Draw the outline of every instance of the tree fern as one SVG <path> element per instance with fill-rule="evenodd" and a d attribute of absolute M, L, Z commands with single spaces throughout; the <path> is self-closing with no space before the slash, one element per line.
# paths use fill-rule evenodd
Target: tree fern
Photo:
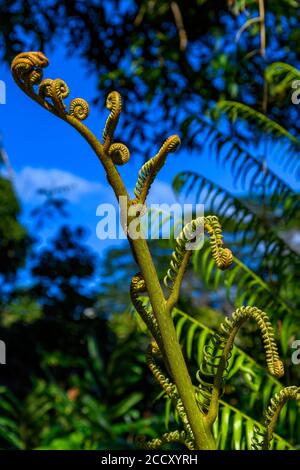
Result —
<path fill-rule="evenodd" d="M 292 90 L 292 83 L 296 80 L 300 80 L 300 71 L 291 65 L 283 62 L 275 62 L 266 67 L 265 72 L 265 77 L 269 84 L 270 93 L 273 95 L 290 95 Z"/>
<path fill-rule="evenodd" d="M 280 137 L 285 138 L 292 144 L 297 148 L 300 146 L 300 140 L 298 139 L 290 133 L 283 127 L 276 122 L 267 117 L 266 115 L 247 105 L 246 104 L 234 101 L 225 100 L 218 102 L 217 107 L 220 111 L 226 113 L 227 117 L 234 123 L 238 117 L 245 121 L 254 125 L 261 131 L 272 134 L 275 137 Z"/>
<path fill-rule="evenodd" d="M 223 227 L 232 231 L 234 235 L 240 237 L 243 233 L 242 246 L 251 246 L 251 248 L 259 257 L 259 253 L 256 249 L 260 243 L 263 243 L 265 249 L 261 251 L 261 257 L 265 263 L 268 263 L 274 270 L 277 266 L 278 272 L 282 273 L 286 270 L 290 271 L 294 265 L 298 266 L 300 262 L 299 254 L 292 249 L 280 236 L 277 232 L 276 228 L 277 224 L 272 219 L 268 222 L 265 217 L 265 214 L 261 214 L 248 203 L 244 200 L 238 199 L 216 184 L 211 182 L 201 175 L 194 172 L 186 171 L 178 174 L 173 181 L 173 187 L 175 191 L 183 196 L 194 194 L 195 202 L 200 202 L 204 203 L 207 211 L 215 211 L 222 221 Z"/>
<path fill-rule="evenodd" d="M 267 373 L 264 367 L 259 364 L 239 347 L 234 346 L 230 360 L 228 380 L 232 381 L 237 380 L 242 376 L 248 388 L 247 399 L 247 409 L 252 412 L 256 404 L 257 412 L 262 413 L 271 398 L 282 389 L 282 385 L 278 379 Z M 214 425 L 214 432 L 221 449 L 251 449 L 255 425 L 262 425 L 251 416 L 232 405 L 228 401 L 226 392 L 224 396 L 220 401 L 220 411 L 218 420 Z M 192 317 L 178 308 L 174 308 L 172 315 L 174 319 L 177 333 L 190 364 L 190 368 L 198 368 L 203 360 L 203 349 L 213 332 L 197 318 Z M 280 416 L 279 427 L 284 434 L 295 438 L 300 430 L 299 426 L 295 426 L 295 420 L 300 409 L 299 404 L 292 402 L 285 414 Z M 293 448 L 291 444 L 277 434 L 272 448 L 277 449 L 286 449 Z M 238 432 L 238 422 L 241 427 L 241 433 Z M 240 439 L 236 438 L 240 435 Z"/>
<path fill-rule="evenodd" d="M 187 136 L 187 145 L 190 149 L 201 153 L 205 150 L 209 152 L 210 158 L 215 160 L 219 164 L 229 169 L 234 181 L 235 186 L 251 194 L 258 187 L 265 187 L 272 196 L 271 204 L 274 209 L 278 209 L 286 199 L 292 200 L 290 211 L 299 209 L 299 195 L 295 193 L 287 182 L 270 168 L 266 168 L 263 161 L 247 148 L 246 144 L 238 139 L 234 134 L 225 133 L 225 131 L 218 128 L 217 122 L 212 121 L 196 116 L 189 116 L 183 123 L 181 129 L 183 134 Z M 279 163 L 284 163 L 284 158 Z"/>

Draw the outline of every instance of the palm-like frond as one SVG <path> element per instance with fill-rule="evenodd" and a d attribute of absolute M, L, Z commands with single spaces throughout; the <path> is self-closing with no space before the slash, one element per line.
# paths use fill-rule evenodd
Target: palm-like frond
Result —
<path fill-rule="evenodd" d="M 272 95 L 280 95 L 288 93 L 290 94 L 292 90 L 292 85 L 295 80 L 300 80 L 300 71 L 291 65 L 283 62 L 275 62 L 266 67 L 265 72 L 265 77 L 269 84 L 269 89 Z"/>
<path fill-rule="evenodd" d="M 216 123 L 197 116 L 190 116 L 183 121 L 181 129 L 182 133 L 186 136 L 185 144 L 194 151 L 202 152 L 204 150 L 208 151 L 211 159 L 215 159 L 216 163 L 221 164 L 229 169 L 233 179 L 235 186 L 250 193 L 261 187 L 267 188 L 268 193 L 272 194 L 272 206 L 275 210 L 288 198 L 292 200 L 291 211 L 294 207 L 294 203 L 299 208 L 299 195 L 295 193 L 286 181 L 269 168 L 266 168 L 262 159 L 254 155 L 247 149 L 243 143 L 238 141 L 234 135 L 227 134 L 216 127 Z M 279 160 L 279 164 L 283 162 L 283 160 Z"/>
<path fill-rule="evenodd" d="M 257 274 L 236 257 L 233 257 L 233 264 L 230 270 L 224 272 L 217 270 L 209 256 L 209 247 L 205 246 L 202 250 L 194 252 L 192 260 L 194 270 L 201 278 L 206 288 L 213 290 L 217 290 L 222 289 L 225 285 L 227 299 L 235 309 L 244 305 L 257 306 L 273 313 L 276 318 L 284 318 L 285 315 L 293 313 L 290 306 L 287 301 L 283 298 L 266 282 Z"/>
<path fill-rule="evenodd" d="M 219 110 L 225 113 L 229 119 L 233 122 L 238 118 L 244 119 L 247 123 L 252 123 L 259 129 L 264 132 L 269 133 L 276 137 L 283 137 L 293 144 L 298 148 L 300 147 L 300 140 L 289 132 L 283 127 L 279 124 L 266 116 L 266 115 L 247 105 L 239 102 L 227 100 L 223 100 L 218 102 L 217 106 Z"/>
<path fill-rule="evenodd" d="M 205 204 L 206 212 L 212 212 L 217 214 L 222 223 L 223 229 L 231 231 L 236 239 L 240 239 L 242 234 L 242 245 L 246 246 L 246 241 L 251 248 L 252 258 L 254 253 L 266 265 L 270 267 L 279 274 L 292 272 L 295 274 L 300 263 L 300 256 L 282 239 L 278 233 L 280 219 L 276 219 L 276 215 L 270 214 L 270 220 L 262 214 L 257 211 L 244 199 L 237 199 L 224 189 L 199 174 L 189 171 L 178 173 L 173 182 L 173 189 L 184 196 L 194 194 L 195 196 L 195 202 Z"/>
<path fill-rule="evenodd" d="M 21 436 L 21 426 L 20 422 L 21 410 L 22 409 L 21 404 L 9 390 L 5 387 L 0 387 L 0 443 L 5 443 L 5 449 L 19 450 L 24 449 L 24 443 Z M 2 444 L 0 444 L 0 448 L 4 448 Z"/>
<path fill-rule="evenodd" d="M 234 123 L 239 118 L 259 132 L 262 133 L 273 141 L 280 139 L 286 144 L 286 148 L 285 155 L 282 155 L 286 170 L 289 172 L 296 170 L 297 176 L 299 172 L 300 157 L 299 154 L 300 144 L 300 140 L 286 129 L 282 126 L 264 114 L 249 106 L 243 103 L 237 102 L 235 101 L 223 100 L 217 103 L 217 111 L 225 113 L 230 122 Z"/>
<path fill-rule="evenodd" d="M 271 397 L 282 388 L 281 382 L 268 373 L 266 369 L 240 348 L 235 345 L 230 359 L 228 381 L 236 382 L 241 386 L 241 380 L 247 385 L 248 389 L 246 406 L 249 412 L 259 414 L 263 417 L 263 412 Z M 248 412 L 242 412 L 230 403 L 225 389 L 225 394 L 220 403 L 219 417 L 214 426 L 214 433 L 220 449 L 250 449 L 255 425 L 260 425 Z M 182 344 L 183 350 L 189 361 L 191 369 L 197 369 L 203 358 L 203 349 L 213 331 L 206 326 L 197 318 L 192 317 L 178 308 L 174 308 L 172 312 L 177 334 Z M 300 406 L 295 402 L 290 405 L 280 417 L 278 425 L 279 432 L 292 438 L 299 432 L 300 423 L 296 424 L 297 415 Z M 273 449 L 289 449 L 293 446 L 283 438 L 277 434 L 273 442 Z M 166 406 L 167 422 L 170 416 L 170 404 Z"/>

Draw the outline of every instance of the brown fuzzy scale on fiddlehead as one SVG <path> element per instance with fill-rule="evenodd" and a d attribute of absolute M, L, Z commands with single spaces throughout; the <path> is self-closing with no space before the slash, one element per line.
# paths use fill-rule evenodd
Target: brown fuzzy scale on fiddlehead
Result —
<path fill-rule="evenodd" d="M 294 386 L 289 386 L 291 387 L 286 387 L 281 390 L 272 398 L 265 414 L 265 420 L 264 424 L 265 430 L 263 430 L 258 426 L 254 426 L 254 435 L 252 439 L 252 448 L 256 450 L 268 450 L 273 437 L 274 430 L 281 411 L 285 404 L 290 400 L 295 400 L 300 401 L 300 387 Z"/>
<path fill-rule="evenodd" d="M 161 337 L 157 321 L 155 317 L 148 307 L 144 303 L 142 299 L 140 298 L 140 294 L 146 292 L 146 285 L 141 273 L 137 273 L 132 279 L 130 286 L 130 295 L 133 305 L 147 326 L 152 335 L 159 344 L 160 342 L 160 337 Z"/>
<path fill-rule="evenodd" d="M 184 271 L 187 267 L 188 261 L 193 252 L 186 247 L 191 241 L 191 237 L 197 236 L 197 232 L 203 228 L 210 237 L 210 244 L 212 252 L 212 256 L 218 268 L 223 270 L 228 268 L 232 262 L 232 253 L 228 248 L 224 248 L 222 232 L 218 218 L 215 216 L 207 216 L 205 217 L 199 217 L 193 220 L 185 226 L 176 240 L 176 245 L 171 257 L 170 266 L 164 279 L 164 283 L 167 288 L 172 291 L 175 285 L 179 272 L 182 278 L 183 272 L 180 273 L 182 266 Z"/>
<path fill-rule="evenodd" d="M 48 110 L 62 118 L 64 118 L 68 115 L 80 120 L 84 119 L 88 116 L 89 110 L 88 102 L 80 98 L 73 99 L 70 105 L 70 112 L 67 113 L 64 99 L 68 97 L 70 92 L 66 83 L 60 79 L 48 79 L 42 80 L 43 74 L 42 69 L 49 64 L 48 60 L 42 52 L 26 52 L 18 55 L 12 62 L 11 68 L 13 76 L 18 86 L 22 89 L 32 98 Z M 33 87 L 39 85 L 38 91 L 36 94 Z"/>
<path fill-rule="evenodd" d="M 103 143 L 106 150 L 108 149 L 113 140 L 115 130 L 117 126 L 122 108 L 122 102 L 121 95 L 116 91 L 112 91 L 108 96 L 106 102 L 106 106 L 110 111 L 109 115 L 106 122 L 103 133 Z"/>
<path fill-rule="evenodd" d="M 135 196 L 134 203 L 144 204 L 149 191 L 152 184 L 157 174 L 164 164 L 167 156 L 170 152 L 175 152 L 180 144 L 180 139 L 178 135 L 172 135 L 166 140 L 156 155 L 145 163 L 139 171 L 138 178 L 134 191 Z"/>
<path fill-rule="evenodd" d="M 219 331 L 212 336 L 204 349 L 203 361 L 197 374 L 197 378 L 200 384 L 198 400 L 205 413 L 209 408 L 212 396 L 212 390 L 217 386 L 218 390 L 223 383 L 228 371 L 228 365 L 235 337 L 243 323 L 249 319 L 254 320 L 260 329 L 266 356 L 266 362 L 270 373 L 277 377 L 281 377 L 284 373 L 284 367 L 282 362 L 279 357 L 272 326 L 266 313 L 255 307 L 247 307 L 238 308 L 232 315 L 230 320 L 227 316 L 224 322 L 220 326 Z"/>
<path fill-rule="evenodd" d="M 147 442 L 144 438 L 138 438 L 138 443 L 143 449 L 150 450 L 154 450 L 159 449 L 163 445 L 168 443 L 172 443 L 176 442 L 184 445 L 190 450 L 195 450 L 195 446 L 194 442 L 188 439 L 186 435 L 185 431 L 176 430 L 168 433 L 163 434 L 160 438 L 155 438 Z"/>

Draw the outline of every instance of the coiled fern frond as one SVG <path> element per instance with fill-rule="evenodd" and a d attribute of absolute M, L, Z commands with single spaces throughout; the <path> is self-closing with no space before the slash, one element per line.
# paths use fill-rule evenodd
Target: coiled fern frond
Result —
<path fill-rule="evenodd" d="M 137 273 L 132 279 L 130 286 L 130 294 L 131 300 L 136 310 L 144 321 L 155 340 L 160 344 L 160 337 L 161 337 L 157 321 L 154 315 L 145 303 L 145 302 L 139 295 L 146 292 L 146 285 L 141 273 Z"/>
<path fill-rule="evenodd" d="M 114 134 L 118 123 L 122 108 L 122 102 L 121 95 L 116 91 L 112 91 L 108 96 L 106 102 L 106 106 L 110 111 L 109 115 L 106 122 L 103 133 L 103 148 L 108 151 L 108 155 L 113 161 L 117 165 L 122 165 L 128 162 L 130 157 L 130 152 L 126 145 L 122 143 L 113 143 Z"/>
<path fill-rule="evenodd" d="M 151 450 L 159 449 L 163 445 L 168 443 L 172 443 L 176 442 L 184 445 L 190 450 L 195 450 L 195 444 L 187 438 L 185 431 L 176 430 L 168 433 L 163 434 L 160 438 L 156 438 L 151 440 L 147 442 L 139 438 L 139 443 L 144 449 Z"/>
<path fill-rule="evenodd" d="M 255 426 L 254 431 L 254 435 L 252 441 L 252 445 L 253 449 L 258 450 L 268 450 L 273 437 L 274 430 L 281 411 L 285 404 L 290 400 L 295 400 L 300 401 L 300 387 L 294 386 L 284 388 L 280 391 L 272 398 L 265 414 L 265 430 L 262 430 L 259 426 Z"/>
<path fill-rule="evenodd" d="M 113 140 L 115 130 L 117 126 L 122 108 L 122 102 L 121 95 L 116 91 L 112 91 L 108 96 L 106 102 L 106 107 L 111 111 L 106 121 L 102 136 L 105 149 L 109 147 Z"/>
<path fill-rule="evenodd" d="M 150 370 L 158 383 L 163 390 L 166 394 L 172 401 L 182 422 L 185 431 L 187 436 L 188 441 L 192 444 L 194 441 L 194 437 L 188 418 L 181 399 L 180 399 L 176 385 L 166 376 L 155 360 L 155 356 L 159 355 L 159 349 L 157 343 L 151 342 L 148 348 L 146 356 L 146 362 Z"/>
<path fill-rule="evenodd" d="M 66 83 L 60 79 L 48 79 L 43 80 L 43 68 L 47 67 L 49 62 L 46 56 L 41 52 L 35 52 L 31 51 L 17 55 L 12 62 L 11 67 L 12 73 L 15 80 L 19 87 L 29 96 L 46 109 L 56 115 L 64 119 L 68 116 L 73 117 L 77 120 L 82 120 L 86 119 L 89 113 L 89 106 L 87 102 L 80 98 L 73 99 L 70 104 L 69 113 L 63 100 L 69 96 L 70 91 Z M 39 85 L 37 93 L 35 92 L 34 87 Z"/>
<path fill-rule="evenodd" d="M 172 254 L 171 259 L 170 266 L 164 279 L 164 283 L 167 288 L 172 291 L 181 280 L 193 251 L 188 248 L 188 243 L 192 242 L 191 238 L 196 236 L 203 227 L 210 237 L 210 244 L 213 258 L 218 268 L 223 270 L 228 268 L 232 262 L 232 254 L 230 250 L 224 247 L 221 226 L 217 217 L 215 216 L 207 216 L 205 217 L 200 217 L 192 221 L 185 226 L 176 240 L 176 247 Z"/>
<path fill-rule="evenodd" d="M 180 139 L 178 135 L 172 135 L 166 140 L 156 155 L 145 163 L 140 170 L 138 175 L 138 179 L 134 190 L 135 198 L 134 202 L 140 204 L 144 204 L 149 191 L 152 184 L 157 174 L 164 164 L 167 156 L 170 152 L 175 152 L 180 144 Z"/>
<path fill-rule="evenodd" d="M 227 316 L 224 322 L 220 326 L 219 331 L 214 334 L 204 349 L 203 360 L 197 373 L 197 378 L 200 384 L 198 400 L 204 412 L 207 412 L 210 406 L 213 392 L 215 395 L 215 399 L 218 399 L 225 379 L 228 372 L 228 365 L 235 337 L 243 323 L 249 319 L 255 320 L 260 330 L 264 346 L 266 357 L 266 362 L 270 373 L 276 377 L 281 377 L 284 373 L 284 367 L 282 362 L 279 357 L 272 326 L 266 313 L 255 307 L 241 307 L 234 312 L 230 320 Z"/>

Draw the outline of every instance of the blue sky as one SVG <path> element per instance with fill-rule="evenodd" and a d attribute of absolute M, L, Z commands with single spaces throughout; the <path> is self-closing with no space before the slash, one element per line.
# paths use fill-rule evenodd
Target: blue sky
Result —
<path fill-rule="evenodd" d="M 32 228 L 31 210 L 43 200 L 36 192 L 41 188 L 52 189 L 66 185 L 72 188 L 66 195 L 69 202 L 68 209 L 70 213 L 69 223 L 85 225 L 89 230 L 88 243 L 101 254 L 107 246 L 116 245 L 116 241 L 99 241 L 96 236 L 96 227 L 98 220 L 96 216 L 97 206 L 102 203 L 115 203 L 112 191 L 108 186 L 102 167 L 86 142 L 74 129 L 48 112 L 31 100 L 17 87 L 12 78 L 8 66 L 1 64 L 0 77 L 6 84 L 6 105 L 0 105 L 0 128 L 5 148 L 14 171 L 14 183 L 22 205 L 23 211 L 22 219 L 25 224 Z M 170 155 L 156 182 L 152 188 L 149 202 L 162 203 L 171 203 L 175 201 L 170 184 L 175 175 L 182 170 L 195 170 L 207 175 L 214 181 L 234 192 L 239 192 L 233 185 L 228 171 L 214 164 L 205 151 L 200 155 L 187 153 L 183 142 L 178 152 Z M 43 77 L 63 78 L 67 83 L 71 91 L 70 98 L 81 97 L 91 102 L 96 94 L 97 76 L 88 74 L 82 61 L 68 55 L 62 44 L 48 55 L 50 64 Z M 91 106 L 91 113 L 85 122 L 100 139 L 108 113 L 104 102 L 102 107 Z M 128 188 L 131 192 L 135 184 L 138 171 L 142 163 L 138 157 L 133 156 L 130 162 L 120 169 Z M 58 221 L 48 220 L 40 237 L 44 242 L 56 229 Z M 163 134 L 157 147 L 149 157 L 154 155 L 167 136 Z M 169 136 L 175 131 L 170 129 Z"/>
<path fill-rule="evenodd" d="M 70 223 L 75 224 L 82 224 L 88 227 L 90 232 L 89 243 L 99 251 L 107 247 L 109 243 L 97 240 L 96 233 L 97 218 L 96 211 L 98 204 L 110 202 L 114 204 L 114 196 L 107 183 L 102 167 L 88 145 L 80 135 L 64 122 L 53 116 L 26 96 L 15 84 L 7 66 L 1 66 L 1 78 L 6 84 L 6 104 L 0 106 L 0 125 L 4 146 L 14 171 L 14 183 L 23 208 L 23 221 L 31 227 L 32 222 L 29 211 L 43 200 L 37 193 L 38 189 L 43 188 L 51 189 L 66 185 L 72 188 L 66 195 L 69 201 Z M 91 102 L 96 93 L 97 76 L 87 75 L 84 65 L 80 60 L 67 56 L 64 48 L 60 47 L 49 55 L 50 64 L 44 75 L 54 78 L 63 78 L 68 84 L 71 90 L 70 98 L 81 97 Z M 200 164 L 198 156 L 190 156 L 187 160 L 183 144 L 177 154 L 171 154 L 156 183 L 152 188 L 150 201 L 156 203 L 171 203 L 175 201 L 170 185 L 173 178 L 180 169 L 192 169 Z M 101 109 L 92 105 L 90 115 L 85 122 L 100 138 L 108 113 L 104 102 Z M 120 169 L 128 188 L 132 191 L 142 162 L 138 157 L 132 156 L 130 162 Z M 52 223 L 48 220 L 48 225 L 42 234 L 46 239 L 53 231 Z M 153 152 L 154 155 L 167 136 L 163 134 L 161 141 Z"/>

